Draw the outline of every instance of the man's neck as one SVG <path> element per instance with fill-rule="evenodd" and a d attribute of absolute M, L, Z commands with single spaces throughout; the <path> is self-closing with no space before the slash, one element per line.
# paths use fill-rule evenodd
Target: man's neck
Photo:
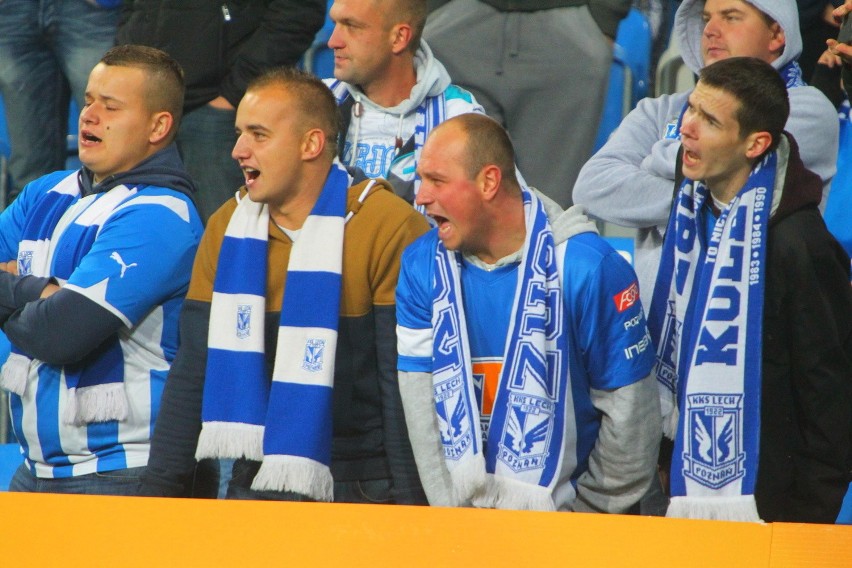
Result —
<path fill-rule="evenodd" d="M 311 171 L 297 182 L 297 188 L 289 193 L 290 197 L 281 203 L 269 203 L 269 214 L 275 224 L 283 228 L 294 231 L 301 229 L 313 208 L 323 189 L 327 175 L 327 168 L 320 173 L 319 169 Z"/>
<path fill-rule="evenodd" d="M 361 85 L 365 95 L 375 104 L 385 108 L 393 108 L 409 97 L 417 81 L 416 73 L 412 56 L 407 55 L 394 61 L 383 76 L 367 85 Z"/>
<path fill-rule="evenodd" d="M 706 181 L 709 190 L 715 200 L 720 203 L 726 205 L 731 202 L 745 185 L 751 172 L 751 166 L 734 174 L 725 179 L 721 180 Z"/>
<path fill-rule="evenodd" d="M 524 243 L 526 234 L 524 205 L 520 194 L 510 195 L 503 192 L 501 197 L 488 204 L 489 211 L 484 212 L 491 220 L 484 240 L 485 244 L 482 250 L 475 252 L 476 256 L 486 264 L 493 265 L 503 258 L 516 252 L 522 248 Z"/>

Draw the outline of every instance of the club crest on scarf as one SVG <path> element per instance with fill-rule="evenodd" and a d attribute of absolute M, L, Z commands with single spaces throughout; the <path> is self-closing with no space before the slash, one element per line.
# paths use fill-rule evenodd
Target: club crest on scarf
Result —
<path fill-rule="evenodd" d="M 701 393 L 687 395 L 687 423 L 691 433 L 688 446 L 685 450 L 683 474 L 709 488 L 718 489 L 745 475 L 744 467 L 745 453 L 740 451 L 740 439 L 742 415 L 740 411 L 743 396 L 735 394 L 722 395 Z"/>
<path fill-rule="evenodd" d="M 252 309 L 251 305 L 241 304 L 237 306 L 236 336 L 240 339 L 247 339 L 251 334 L 251 321 Z"/>
<path fill-rule="evenodd" d="M 32 274 L 32 269 L 33 251 L 29 250 L 21 250 L 19 251 L 17 260 L 18 264 L 18 272 L 20 276 L 28 275 Z"/>
<path fill-rule="evenodd" d="M 533 248 L 533 269 L 539 273 L 540 280 L 531 281 L 522 297 L 524 303 L 518 325 L 520 338 L 514 358 L 506 360 L 512 365 L 506 401 L 506 415 L 497 453 L 497 458 L 516 472 L 542 468 L 546 457 L 554 425 L 555 401 L 559 399 L 559 378 L 555 373 L 562 355 L 559 350 L 540 350 L 548 341 L 552 347 L 557 336 L 564 333 L 562 325 L 563 313 L 561 309 L 559 280 L 556 272 L 545 273 L 541 268 L 551 262 L 554 251 L 552 235 L 538 232 Z"/>
<path fill-rule="evenodd" d="M 455 460 L 460 459 L 473 444 L 473 435 L 468 418 L 468 408 L 472 402 L 467 397 L 462 371 L 461 357 L 462 345 L 459 322 L 454 310 L 446 308 L 439 311 L 436 317 L 435 333 L 437 353 L 442 356 L 440 367 L 437 358 L 435 373 L 449 374 L 448 378 L 433 385 L 436 410 L 439 420 L 441 437 L 445 458 Z M 446 299 L 453 295 L 449 283 L 450 275 L 445 264 L 439 262 L 435 285 L 437 298 Z"/>
<path fill-rule="evenodd" d="M 320 372 L 323 368 L 326 340 L 318 339 L 309 339 L 306 341 L 304 357 L 302 364 L 303 369 L 310 372 Z"/>

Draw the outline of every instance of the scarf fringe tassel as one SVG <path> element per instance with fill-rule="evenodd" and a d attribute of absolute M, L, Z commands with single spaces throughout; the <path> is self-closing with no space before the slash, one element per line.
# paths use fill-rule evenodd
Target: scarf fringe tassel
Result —
<path fill-rule="evenodd" d="M 255 461 L 263 461 L 263 443 L 264 427 L 259 425 L 218 421 L 216 422 L 203 422 L 195 456 L 197 460 L 209 458 L 235 459 L 244 458 Z"/>
<path fill-rule="evenodd" d="M 754 495 L 746 495 L 737 497 L 672 497 L 666 516 L 672 518 L 682 518 L 749 522 L 762 522 L 757 511 Z"/>
<path fill-rule="evenodd" d="M 258 491 L 290 491 L 307 496 L 318 501 L 333 502 L 333 480 L 329 467 L 316 461 L 298 456 L 278 455 L 268 455 L 263 458 L 261 466 L 252 483 L 252 489 Z"/>
<path fill-rule="evenodd" d="M 8 357 L 0 372 L 0 387 L 20 396 L 25 395 L 31 359 L 18 353 L 12 352 Z"/>

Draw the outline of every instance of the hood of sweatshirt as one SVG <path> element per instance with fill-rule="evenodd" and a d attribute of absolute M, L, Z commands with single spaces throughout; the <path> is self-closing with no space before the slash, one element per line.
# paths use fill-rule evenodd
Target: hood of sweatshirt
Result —
<path fill-rule="evenodd" d="M 776 179 L 770 222 L 770 227 L 792 214 L 807 207 L 818 207 L 821 201 L 823 185 L 819 176 L 806 168 L 800 158 L 798 146 L 794 138 L 785 134 L 779 144 L 777 151 L 778 161 Z"/>
<path fill-rule="evenodd" d="M 436 96 L 443 92 L 451 83 L 449 75 L 445 68 L 434 56 L 426 41 L 421 41 L 420 47 L 415 54 L 414 63 L 417 82 L 412 89 L 409 97 L 393 107 L 383 107 L 371 101 L 357 85 L 345 84 L 348 90 L 355 100 L 360 101 L 363 105 L 384 113 L 401 116 L 414 112 L 419 105 L 429 96 Z"/>
<path fill-rule="evenodd" d="M 701 49 L 701 40 L 705 26 L 702 17 L 705 0 L 684 0 L 676 12 L 674 24 L 674 32 L 685 64 L 695 73 L 705 66 Z M 802 42 L 799 24 L 797 3 L 793 0 L 744 0 L 779 23 L 785 34 L 786 44 L 779 58 L 772 62 L 773 67 L 780 69 L 790 62 L 798 58 L 802 50 Z"/>
<path fill-rule="evenodd" d="M 78 181 L 83 196 L 95 193 L 105 192 L 119 185 L 133 186 L 138 185 L 150 185 L 172 189 L 184 194 L 194 200 L 193 195 L 196 190 L 194 183 L 185 168 L 176 146 L 172 143 L 144 160 L 131 170 L 118 173 L 108 177 L 96 185 L 93 180 L 93 172 L 84 166 L 79 170 Z"/>

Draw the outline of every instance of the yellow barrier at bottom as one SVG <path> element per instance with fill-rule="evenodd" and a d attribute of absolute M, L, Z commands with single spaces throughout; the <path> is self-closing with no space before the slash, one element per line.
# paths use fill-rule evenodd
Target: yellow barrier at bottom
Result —
<path fill-rule="evenodd" d="M 546 513 L 368 505 L 221 501 L 0 493 L 0 566 L 302 566 L 456 566 L 473 567 L 513 566 L 639 566 L 848 567 L 852 566 L 852 527 L 820 525 L 734 523 L 609 515 Z"/>

